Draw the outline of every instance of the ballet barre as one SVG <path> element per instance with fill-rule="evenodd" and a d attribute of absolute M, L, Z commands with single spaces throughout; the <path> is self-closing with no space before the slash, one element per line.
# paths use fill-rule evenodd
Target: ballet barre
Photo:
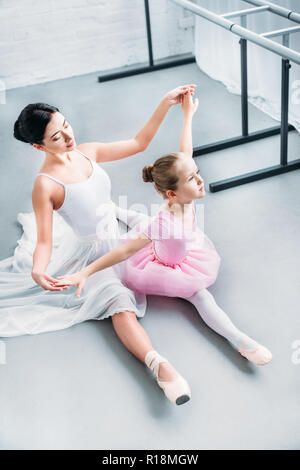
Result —
<path fill-rule="evenodd" d="M 296 129 L 288 123 L 289 101 L 289 82 L 291 62 L 300 65 L 300 53 L 290 48 L 290 35 L 300 31 L 300 15 L 296 12 L 264 0 L 241 0 L 255 7 L 218 15 L 188 0 L 170 0 L 175 4 L 211 22 L 224 28 L 240 37 L 241 91 L 241 135 L 235 137 L 194 148 L 194 156 L 198 156 L 248 143 L 280 134 L 281 138 L 280 145 L 280 164 L 234 177 L 215 182 L 209 184 L 209 191 L 215 192 L 299 169 L 300 165 L 300 159 L 288 162 L 288 133 Z M 278 55 L 282 58 L 281 77 L 281 125 L 249 133 L 248 100 L 248 72 L 247 49 L 248 40 L 257 45 Z M 149 0 L 144 0 L 145 21 L 147 34 L 148 56 L 148 65 L 121 68 L 121 72 L 116 70 L 112 73 L 105 73 L 98 77 L 98 81 L 102 82 L 154 71 L 195 62 L 195 56 L 184 55 L 177 59 L 172 58 L 158 61 L 154 60 L 153 54 Z M 259 34 L 247 29 L 247 19 L 249 15 L 259 14 L 264 12 L 269 12 L 283 17 L 298 24 L 299 26 L 289 27 L 274 31 Z M 272 40 L 272 38 L 282 36 L 282 45 Z M 240 20 L 241 25 L 232 22 L 231 18 Z"/>
<path fill-rule="evenodd" d="M 280 164 L 270 167 L 215 182 L 209 184 L 210 191 L 215 192 L 291 171 L 300 169 L 300 158 L 288 163 L 288 132 L 296 129 L 288 123 L 289 99 L 289 77 L 291 65 L 290 61 L 300 65 L 300 53 L 290 48 L 290 34 L 300 32 L 300 26 L 284 28 L 280 30 L 259 34 L 247 29 L 247 16 L 267 11 L 281 16 L 300 24 L 300 15 L 295 12 L 263 0 L 242 0 L 256 7 L 218 15 L 187 0 L 170 0 L 174 3 L 211 22 L 224 28 L 240 37 L 241 89 L 241 111 L 242 135 L 237 137 L 194 148 L 194 157 L 236 146 L 279 134 L 281 135 L 280 154 Z M 281 86 L 281 125 L 265 130 L 249 133 L 248 118 L 248 78 L 247 55 L 247 40 L 282 57 Z M 282 44 L 272 41 L 271 37 L 282 36 Z M 231 22 L 230 18 L 240 18 L 241 25 Z"/>

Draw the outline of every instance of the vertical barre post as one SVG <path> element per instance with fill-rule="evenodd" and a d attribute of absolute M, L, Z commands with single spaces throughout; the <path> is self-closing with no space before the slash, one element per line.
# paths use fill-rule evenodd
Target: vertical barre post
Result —
<path fill-rule="evenodd" d="M 289 73 L 291 66 L 289 60 L 285 59 L 282 59 L 282 73 L 281 96 L 281 140 L 280 161 L 281 165 L 287 165 L 288 149 L 288 124 L 289 102 Z"/>
<path fill-rule="evenodd" d="M 242 122 L 242 136 L 249 136 L 248 119 L 248 78 L 247 55 L 247 40 L 241 38 L 240 42 L 241 50 L 241 100 Z"/>
<path fill-rule="evenodd" d="M 149 57 L 149 65 L 152 66 L 153 66 L 154 63 L 153 60 L 152 42 L 151 29 L 150 12 L 149 7 L 149 2 L 148 0 L 144 0 L 145 11 L 145 15 L 147 32 L 148 53 Z"/>

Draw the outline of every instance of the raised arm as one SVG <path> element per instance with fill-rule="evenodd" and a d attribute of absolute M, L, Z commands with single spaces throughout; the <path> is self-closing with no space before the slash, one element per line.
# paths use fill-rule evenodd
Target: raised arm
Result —
<path fill-rule="evenodd" d="M 77 285 L 77 296 L 79 297 L 83 286 L 87 277 L 98 271 L 100 271 L 123 261 L 127 259 L 146 245 L 152 241 L 144 234 L 140 232 L 138 238 L 131 240 L 126 243 L 121 245 L 107 253 L 85 267 L 79 272 L 64 276 L 58 276 L 59 281 L 54 282 L 56 286 Z"/>
<path fill-rule="evenodd" d="M 192 132 L 192 122 L 193 116 L 197 109 L 199 102 L 197 98 L 194 103 L 190 91 L 183 96 L 183 99 L 181 105 L 184 115 L 184 119 L 180 143 L 180 151 L 186 154 L 187 156 L 192 157 L 193 155 Z"/>
<path fill-rule="evenodd" d="M 95 142 L 88 143 L 89 149 L 89 153 L 94 155 L 95 160 L 98 162 L 112 161 L 122 159 L 143 151 L 147 148 L 157 132 L 170 107 L 176 104 L 181 103 L 183 95 L 190 90 L 191 94 L 193 94 L 195 85 L 191 84 L 191 85 L 180 86 L 172 90 L 165 95 L 160 102 L 151 117 L 139 132 L 131 139 L 107 143 Z"/>

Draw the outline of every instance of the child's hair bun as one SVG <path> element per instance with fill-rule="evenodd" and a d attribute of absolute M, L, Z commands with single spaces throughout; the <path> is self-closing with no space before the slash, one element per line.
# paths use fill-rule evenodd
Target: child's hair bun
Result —
<path fill-rule="evenodd" d="M 152 176 L 153 164 L 149 165 L 146 165 L 143 169 L 143 181 L 146 182 L 152 182 L 154 181 Z"/>

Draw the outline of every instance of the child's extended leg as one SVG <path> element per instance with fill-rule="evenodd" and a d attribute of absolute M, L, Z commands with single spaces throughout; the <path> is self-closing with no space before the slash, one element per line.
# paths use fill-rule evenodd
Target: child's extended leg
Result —
<path fill-rule="evenodd" d="M 217 305 L 213 296 L 207 289 L 202 289 L 192 296 L 185 299 L 191 302 L 195 306 L 202 318 L 208 326 L 231 342 L 234 346 L 244 357 L 258 365 L 263 365 L 268 363 L 272 358 L 272 354 L 264 347 L 236 328 L 226 313 Z"/>

